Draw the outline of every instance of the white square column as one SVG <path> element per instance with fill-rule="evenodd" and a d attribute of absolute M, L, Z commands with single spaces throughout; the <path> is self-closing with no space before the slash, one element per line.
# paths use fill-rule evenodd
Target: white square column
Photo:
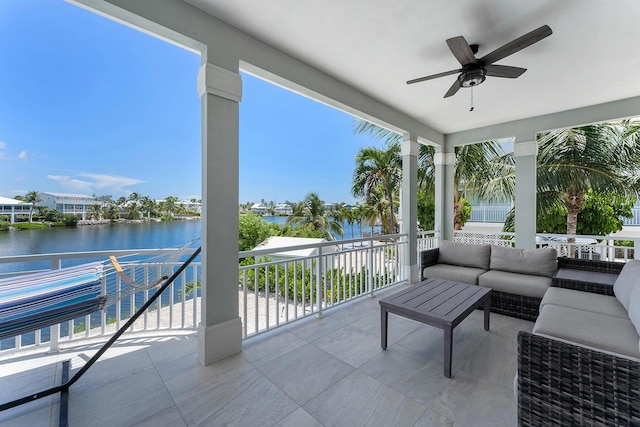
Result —
<path fill-rule="evenodd" d="M 454 183 L 455 161 L 455 153 L 443 151 L 442 147 L 437 147 L 434 155 L 435 173 L 435 212 L 434 225 L 436 230 L 440 231 L 441 238 L 447 240 L 453 240 L 454 198 Z"/>
<path fill-rule="evenodd" d="M 201 98 L 202 112 L 202 224 L 201 321 L 198 328 L 198 360 L 205 366 L 242 351 L 242 326 L 238 311 L 238 236 L 239 174 L 239 104 L 242 93 L 242 82 L 239 73 L 206 62 L 198 72 L 198 91 Z"/>
<path fill-rule="evenodd" d="M 402 226 L 401 233 L 408 235 L 408 243 L 405 249 L 403 261 L 404 271 L 404 276 L 409 283 L 417 283 L 419 280 L 419 270 L 417 258 L 417 157 L 419 153 L 419 145 L 414 135 L 405 135 L 401 145 L 402 161 L 402 181 L 401 204 L 400 208 L 402 220 Z"/>
<path fill-rule="evenodd" d="M 536 227 L 537 215 L 536 205 L 537 183 L 537 143 L 534 139 L 533 141 L 516 142 L 514 146 L 515 169 L 515 243 L 517 248 L 526 249 L 535 248 Z"/>

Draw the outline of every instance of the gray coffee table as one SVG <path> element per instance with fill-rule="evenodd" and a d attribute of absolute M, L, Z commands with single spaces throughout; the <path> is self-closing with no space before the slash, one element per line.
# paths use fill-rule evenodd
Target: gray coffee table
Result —
<path fill-rule="evenodd" d="M 443 329 L 444 333 L 444 374 L 447 378 L 451 378 L 452 341 L 454 328 L 476 308 L 484 303 L 484 329 L 489 331 L 489 325 L 491 289 L 477 286 L 439 279 L 427 279 L 419 284 L 378 301 L 381 307 L 381 341 L 382 349 L 386 350 L 387 346 L 388 318 L 388 313 L 392 313 L 436 327 Z"/>

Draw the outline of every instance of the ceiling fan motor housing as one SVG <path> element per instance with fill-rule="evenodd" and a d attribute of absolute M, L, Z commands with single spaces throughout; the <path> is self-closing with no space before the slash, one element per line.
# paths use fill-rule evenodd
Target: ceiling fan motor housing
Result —
<path fill-rule="evenodd" d="M 485 81 L 486 77 L 486 70 L 484 67 L 473 64 L 474 66 L 465 69 L 458 77 L 458 81 L 461 87 L 471 87 L 476 86 L 480 84 Z"/>

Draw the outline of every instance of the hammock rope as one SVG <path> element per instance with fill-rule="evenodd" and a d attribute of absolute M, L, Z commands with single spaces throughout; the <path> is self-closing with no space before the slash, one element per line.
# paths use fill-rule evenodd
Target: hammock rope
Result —
<path fill-rule="evenodd" d="M 160 287 L 126 322 L 87 362 L 84 366 L 69 379 L 69 375 L 70 365 L 69 361 L 63 362 L 62 384 L 6 403 L 0 405 L 0 412 L 38 399 L 58 393 L 61 393 L 60 404 L 59 425 L 67 425 L 68 420 L 67 416 L 68 404 L 67 402 L 69 389 L 111 346 L 160 296 L 201 252 L 201 247 L 198 247 L 191 256 L 178 267 L 173 273 Z M 105 298 L 102 294 L 101 298 Z"/>
<path fill-rule="evenodd" d="M 194 239 L 182 247 L 150 257 L 139 254 L 129 255 L 130 260 L 120 262 L 112 255 L 108 261 L 94 262 L 60 269 L 8 278 L 0 280 L 0 340 L 4 339 L 73 319 L 101 310 L 137 292 L 150 290 L 164 284 L 173 273 L 180 260 L 197 239 Z M 143 282 L 135 279 L 144 278 Z"/>

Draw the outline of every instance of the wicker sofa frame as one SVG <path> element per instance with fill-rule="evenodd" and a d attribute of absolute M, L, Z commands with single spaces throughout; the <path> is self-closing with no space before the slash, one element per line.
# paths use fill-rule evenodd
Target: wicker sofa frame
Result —
<path fill-rule="evenodd" d="M 525 332 L 518 333 L 518 420 L 520 426 L 563 426 L 567 425 L 594 426 L 640 426 L 640 362 Z M 598 272 L 618 274 L 625 263 L 558 258 L 559 267 Z M 553 278 L 552 286 L 613 296 L 613 286 L 583 282 L 578 280 Z"/>
<path fill-rule="evenodd" d="M 507 293 L 493 290 L 491 300 L 491 311 L 496 313 L 531 321 L 535 321 L 538 317 L 541 298 L 538 298 Z M 426 250 L 421 252 L 420 266 L 421 276 L 421 280 L 425 280 L 422 274 L 423 268 L 437 264 L 438 260 L 439 248 L 434 249 Z"/>

